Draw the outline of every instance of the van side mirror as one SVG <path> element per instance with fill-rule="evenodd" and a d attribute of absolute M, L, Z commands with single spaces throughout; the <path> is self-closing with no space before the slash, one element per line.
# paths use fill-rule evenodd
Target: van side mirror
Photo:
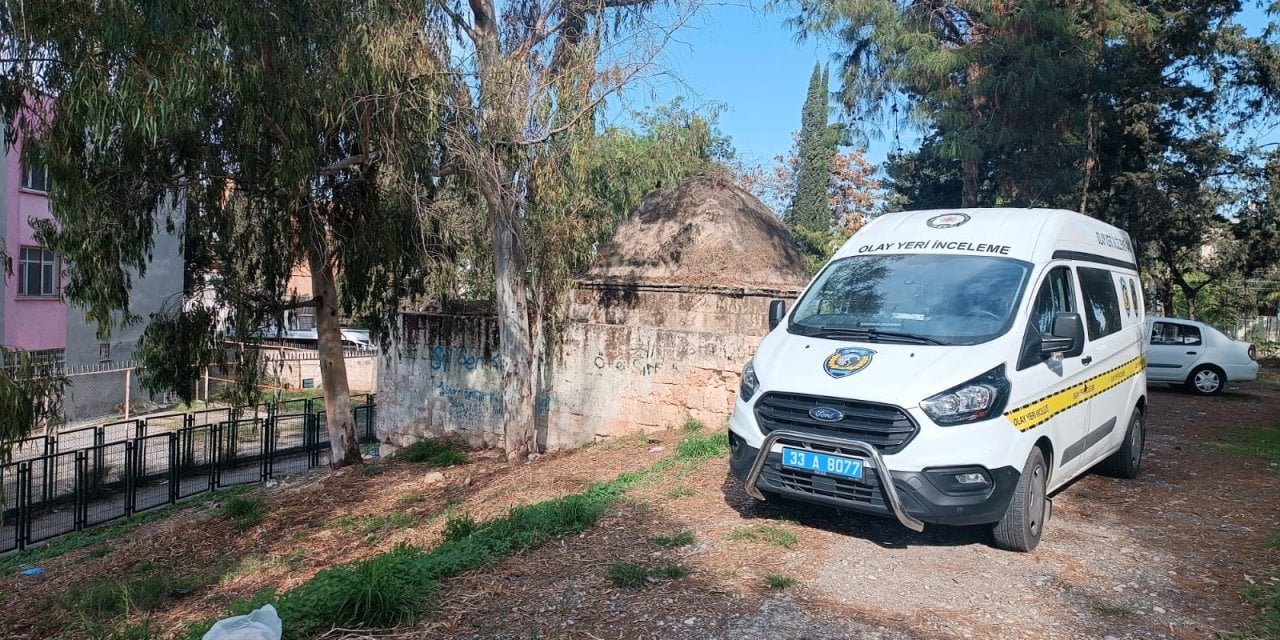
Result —
<path fill-rule="evenodd" d="M 780 323 L 786 314 L 786 303 L 782 300 L 775 299 L 770 302 L 768 317 L 769 327 L 771 331 Z"/>
<path fill-rule="evenodd" d="M 1042 337 L 1040 343 L 1040 353 L 1042 357 L 1046 358 L 1059 353 L 1065 358 L 1078 356 L 1083 352 L 1084 342 L 1084 328 L 1080 313 L 1060 312 L 1054 315 L 1051 336 Z"/>

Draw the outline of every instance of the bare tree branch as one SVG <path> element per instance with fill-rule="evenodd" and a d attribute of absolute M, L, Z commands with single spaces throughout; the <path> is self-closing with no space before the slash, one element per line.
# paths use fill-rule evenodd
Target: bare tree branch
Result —
<path fill-rule="evenodd" d="M 355 165 L 365 165 L 375 163 L 381 158 L 381 154 L 377 152 L 353 155 L 320 169 L 318 173 L 321 176 L 330 176 L 341 172 Z"/>

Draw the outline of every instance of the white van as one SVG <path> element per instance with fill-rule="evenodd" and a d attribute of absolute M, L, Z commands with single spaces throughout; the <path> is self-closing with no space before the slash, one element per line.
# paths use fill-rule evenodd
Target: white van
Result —
<path fill-rule="evenodd" d="M 1146 398 L 1142 291 L 1128 234 L 1108 224 L 1068 211 L 1029 209 L 971 209 L 892 213 L 875 219 L 847 241 L 804 291 L 789 315 L 781 300 L 771 303 L 771 330 L 744 371 L 730 426 L 731 468 L 755 499 L 776 495 L 894 518 L 917 532 L 927 523 L 959 525 L 992 524 L 997 546 L 1026 552 L 1037 546 L 1050 513 L 1049 495 L 1101 462 L 1111 475 L 1136 478 L 1143 453 Z"/>

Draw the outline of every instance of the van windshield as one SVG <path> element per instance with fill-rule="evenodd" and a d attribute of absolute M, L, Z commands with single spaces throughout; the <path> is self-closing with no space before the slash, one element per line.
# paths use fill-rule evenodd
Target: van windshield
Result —
<path fill-rule="evenodd" d="M 1014 313 L 1031 270 L 1031 264 L 1013 259 L 985 256 L 908 254 L 900 255 L 851 256 L 829 264 L 797 304 L 787 330 L 793 334 L 834 339 L 913 344 L 966 345 L 982 343 L 1004 334 L 1012 324 Z"/>

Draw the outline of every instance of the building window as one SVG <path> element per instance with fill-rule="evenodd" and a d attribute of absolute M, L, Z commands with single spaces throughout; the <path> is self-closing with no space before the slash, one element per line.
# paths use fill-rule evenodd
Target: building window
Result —
<path fill-rule="evenodd" d="M 34 297 L 53 297 L 58 295 L 58 283 L 59 271 L 56 259 L 52 251 L 38 247 L 21 247 L 19 270 L 19 295 Z"/>
<path fill-rule="evenodd" d="M 42 163 L 31 162 L 24 164 L 22 175 L 22 188 L 27 190 L 47 193 L 49 189 L 49 178 L 48 167 Z"/>
<path fill-rule="evenodd" d="M 111 343 L 107 342 L 101 342 L 100 345 L 100 361 L 109 361 L 111 358 Z"/>

